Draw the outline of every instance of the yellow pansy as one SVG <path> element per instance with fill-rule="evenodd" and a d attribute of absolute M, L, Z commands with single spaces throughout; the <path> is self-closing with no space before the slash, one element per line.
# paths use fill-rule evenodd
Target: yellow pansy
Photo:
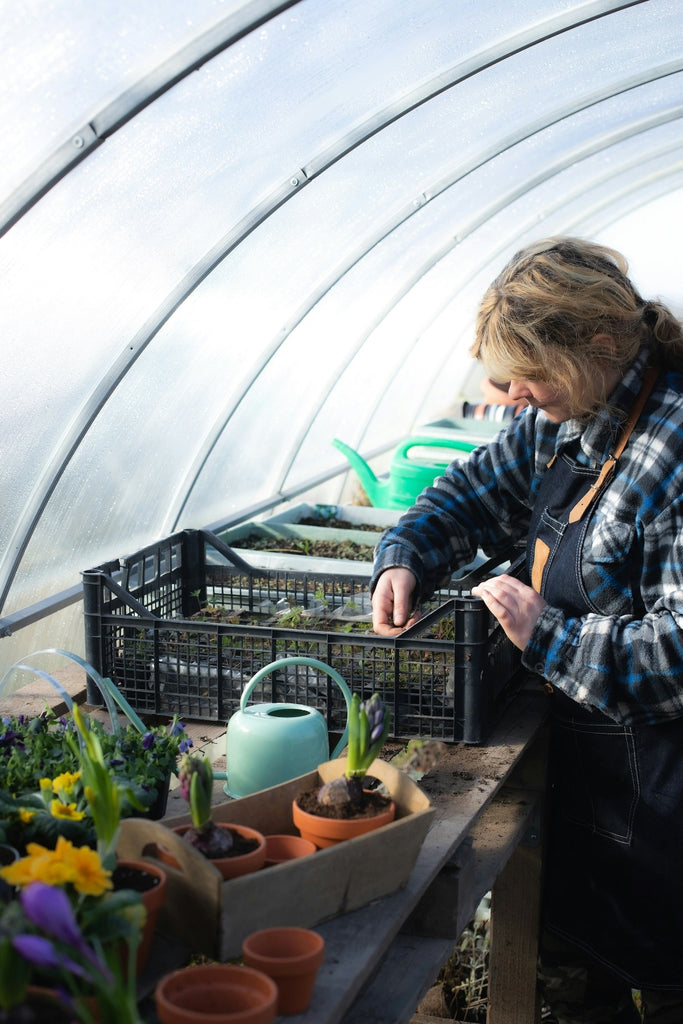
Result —
<path fill-rule="evenodd" d="M 50 808 L 50 812 L 53 817 L 64 820 L 80 821 L 85 817 L 85 813 L 78 810 L 75 803 L 64 803 L 56 799 L 51 801 Z"/>

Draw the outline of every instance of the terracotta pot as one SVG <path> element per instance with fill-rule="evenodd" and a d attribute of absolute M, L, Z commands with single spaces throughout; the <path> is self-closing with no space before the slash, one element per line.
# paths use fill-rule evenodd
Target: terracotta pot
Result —
<path fill-rule="evenodd" d="M 269 835 L 265 836 L 266 846 L 265 867 L 271 866 L 316 853 L 317 848 L 313 842 L 299 836 L 283 834 L 279 835 Z"/>
<path fill-rule="evenodd" d="M 119 860 L 113 874 L 114 888 L 128 888 L 141 893 L 146 912 L 146 919 L 141 936 L 136 959 L 136 972 L 138 976 L 142 973 L 147 963 L 159 912 L 166 900 L 167 888 L 167 879 L 162 867 L 143 860 Z"/>
<path fill-rule="evenodd" d="M 266 854 L 266 844 L 264 835 L 251 827 L 230 823 L 220 823 L 220 827 L 229 829 L 237 833 L 246 839 L 258 840 L 258 845 L 254 850 L 244 854 L 222 858 L 212 858 L 210 862 L 218 869 L 224 879 L 229 879 L 259 870 L 264 866 Z M 173 831 L 177 834 L 183 836 L 191 827 L 190 825 L 174 826 Z"/>
<path fill-rule="evenodd" d="M 274 927 L 253 933 L 245 938 L 242 947 L 243 957 L 247 965 L 263 972 L 274 980 L 278 989 L 278 1014 L 297 1014 L 305 1011 L 310 1003 L 317 973 L 324 960 L 325 946 L 323 938 L 315 931 L 297 927 Z"/>
<path fill-rule="evenodd" d="M 271 1024 L 276 1014 L 277 1000 L 277 988 L 275 982 L 264 974 L 251 968 L 226 964 L 208 964 L 188 967 L 171 973 L 163 977 L 156 986 L 155 995 L 156 1010 L 161 1024 Z"/>
<path fill-rule="evenodd" d="M 303 837 L 311 841 L 319 848 L 325 848 L 334 845 L 347 839 L 354 838 L 376 829 L 394 820 L 396 809 L 393 800 L 385 810 L 372 817 L 364 817 L 345 819 L 328 818 L 305 812 L 294 799 L 292 806 L 293 823 Z"/>

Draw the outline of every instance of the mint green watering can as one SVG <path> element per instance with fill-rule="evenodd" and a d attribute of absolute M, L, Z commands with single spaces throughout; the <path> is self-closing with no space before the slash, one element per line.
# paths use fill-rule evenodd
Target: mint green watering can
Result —
<path fill-rule="evenodd" d="M 228 777 L 223 790 L 230 796 L 239 798 L 282 783 L 316 769 L 318 765 L 338 756 L 346 745 L 348 734 L 348 713 L 352 696 L 344 679 L 330 666 L 316 659 L 302 656 L 283 658 L 273 662 L 258 671 L 246 685 L 241 695 L 240 708 L 228 721 L 226 737 L 226 774 L 214 772 L 214 778 Z M 347 705 L 347 721 L 342 737 L 331 754 L 329 747 L 329 738 L 325 719 L 317 709 L 303 705 L 282 702 L 247 704 L 253 689 L 267 675 L 278 669 L 296 665 L 307 666 L 329 675 L 342 691 Z"/>
<path fill-rule="evenodd" d="M 389 476 L 386 480 L 379 479 L 360 455 L 343 442 L 335 438 L 331 443 L 344 454 L 359 477 L 360 482 L 373 506 L 394 509 L 403 509 L 411 507 L 420 493 L 434 482 L 435 477 L 440 476 L 454 458 L 457 451 L 468 453 L 476 448 L 477 444 L 453 438 L 416 436 L 407 438 L 396 449 L 392 459 Z M 424 453 L 424 449 L 433 449 L 433 456 Z M 446 454 L 447 449 L 453 454 Z"/>

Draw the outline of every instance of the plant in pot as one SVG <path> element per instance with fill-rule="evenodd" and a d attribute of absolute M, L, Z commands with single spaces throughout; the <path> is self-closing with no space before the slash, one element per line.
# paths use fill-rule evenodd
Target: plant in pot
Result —
<path fill-rule="evenodd" d="M 123 786 L 121 817 L 143 814 L 157 819 L 163 815 L 171 774 L 176 770 L 178 757 L 192 746 L 192 741 L 187 737 L 184 726 L 177 715 L 168 723 L 146 725 L 109 679 L 105 679 L 85 661 L 71 652 L 51 649 L 37 652 L 28 659 L 45 654 L 64 656 L 80 665 L 97 684 L 104 698 L 111 720 L 108 727 L 93 717 L 88 725 L 99 740 L 104 758 L 111 772 Z M 38 792 L 42 779 L 77 771 L 79 766 L 73 743 L 76 730 L 71 714 L 57 716 L 49 707 L 39 715 L 5 715 L 0 718 L 0 774 L 3 792 L 16 796 Z M 55 678 L 41 669 L 20 661 L 12 666 L 0 680 L 0 694 L 12 673 L 22 669 L 42 677 L 58 691 L 72 712 L 74 703 Z M 118 720 L 117 704 L 126 717 L 124 725 Z"/>
<path fill-rule="evenodd" d="M 23 715 L 3 718 L 0 733 L 0 840 L 24 852 L 29 841 L 53 847 L 59 834 L 75 842 L 94 843 L 97 836 L 82 780 L 78 732 L 71 714 L 58 717 L 48 710 L 35 718 Z M 183 724 L 176 719 L 167 725 L 154 727 L 141 732 L 132 724 L 114 733 L 106 731 L 101 721 L 87 718 L 89 732 L 97 738 L 109 773 L 120 788 L 120 818 L 142 815 L 159 817 L 178 758 L 193 743 L 185 734 Z M 160 798 L 158 811 L 151 810 Z"/>
<path fill-rule="evenodd" d="M 266 858 L 266 844 L 264 836 L 255 829 L 232 823 L 216 823 L 212 816 L 212 806 L 214 779 L 211 763 L 206 756 L 188 754 L 181 757 L 178 774 L 180 792 L 189 805 L 191 825 L 175 826 L 174 831 L 206 858 L 211 860 L 224 878 L 230 878 L 262 868 Z"/>
<path fill-rule="evenodd" d="M 345 771 L 342 775 L 312 790 L 300 794 L 293 802 L 292 810 L 294 823 L 302 836 L 312 841 L 319 847 L 329 846 L 344 839 L 370 831 L 393 820 L 396 808 L 390 796 L 370 786 L 369 768 L 380 752 L 389 734 L 390 713 L 376 692 L 369 700 L 362 702 L 357 693 L 352 696 L 348 719 L 348 745 Z"/>
<path fill-rule="evenodd" d="M 97 849 L 104 867 L 111 871 L 113 884 L 119 890 L 131 889 L 141 894 L 146 915 L 135 961 L 130 960 L 129 969 L 131 973 L 142 971 L 147 960 L 158 913 L 165 899 L 166 889 L 166 877 L 162 868 L 144 861 L 123 861 L 117 858 L 116 851 L 120 830 L 122 796 L 126 791 L 109 771 L 98 735 L 89 727 L 89 722 L 78 707 L 74 706 L 72 713 L 80 744 L 79 757 L 84 790 L 97 835 Z"/>
<path fill-rule="evenodd" d="M 134 965 L 144 910 L 140 896 L 131 890 L 113 891 L 112 873 L 103 864 L 99 853 L 88 846 L 78 847 L 60 835 L 53 850 L 31 842 L 27 855 L 0 870 L 3 880 L 17 891 L 19 895 L 6 904 L 0 915 L 0 1011 L 10 1017 L 14 1007 L 24 1021 L 57 1021 L 63 1007 L 66 1021 L 78 1020 L 88 1024 L 142 1024 L 138 1012 Z M 128 949 L 128 965 L 122 957 L 122 949 Z"/>

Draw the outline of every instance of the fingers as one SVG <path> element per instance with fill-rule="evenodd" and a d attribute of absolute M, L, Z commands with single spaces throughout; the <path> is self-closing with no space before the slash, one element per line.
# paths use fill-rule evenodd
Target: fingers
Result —
<path fill-rule="evenodd" d="M 539 616 L 546 606 L 545 600 L 530 587 L 513 577 L 502 575 L 485 581 L 472 588 L 472 594 L 481 598 L 500 624 L 511 641 L 519 648 L 523 650 L 527 645 Z"/>
<path fill-rule="evenodd" d="M 384 572 L 380 577 L 372 597 L 373 613 L 373 630 L 380 635 L 395 636 L 417 619 L 413 614 L 414 594 L 417 579 L 409 570 L 401 568 L 392 568 Z"/>

